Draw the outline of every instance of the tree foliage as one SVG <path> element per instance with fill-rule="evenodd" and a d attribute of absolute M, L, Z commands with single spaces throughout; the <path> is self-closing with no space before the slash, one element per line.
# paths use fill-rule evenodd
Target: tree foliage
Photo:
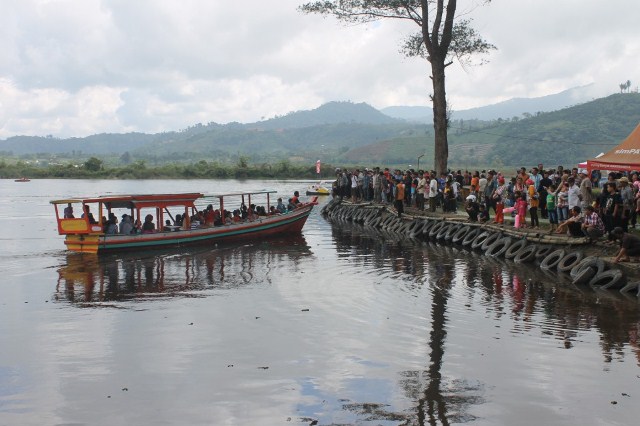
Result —
<path fill-rule="evenodd" d="M 433 103 L 435 139 L 434 149 L 435 169 L 439 172 L 447 170 L 448 152 L 447 130 L 448 126 L 448 113 L 445 86 L 445 68 L 452 63 L 450 56 L 454 56 L 464 64 L 470 64 L 469 59 L 472 55 L 485 53 L 496 47 L 482 39 L 470 25 L 470 20 L 455 20 L 457 0 L 322 0 L 304 4 L 299 8 L 302 12 L 332 16 L 345 23 L 363 23 L 386 19 L 399 19 L 413 21 L 421 30 L 407 39 L 401 49 L 407 56 L 423 56 L 431 63 L 431 76 L 433 88 L 431 99 Z"/>

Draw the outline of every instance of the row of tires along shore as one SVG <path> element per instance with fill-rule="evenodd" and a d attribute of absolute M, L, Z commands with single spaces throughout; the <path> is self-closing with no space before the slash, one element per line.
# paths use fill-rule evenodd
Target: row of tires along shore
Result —
<path fill-rule="evenodd" d="M 568 275 L 574 285 L 588 285 L 602 289 L 617 289 L 624 293 L 637 288 L 640 297 L 640 287 L 638 282 L 628 282 L 626 273 L 615 265 L 597 256 L 585 256 L 583 250 L 569 250 L 555 244 L 543 244 L 527 240 L 526 236 L 518 238 L 511 236 L 507 236 L 504 232 L 486 229 L 477 224 L 472 224 L 438 218 L 421 218 L 405 219 L 391 213 L 381 206 L 347 204 L 332 200 L 321 209 L 321 214 L 333 221 L 349 221 L 411 238 L 448 243 L 483 252 L 487 256 L 504 258 L 517 263 L 536 263 L 544 271 Z"/>

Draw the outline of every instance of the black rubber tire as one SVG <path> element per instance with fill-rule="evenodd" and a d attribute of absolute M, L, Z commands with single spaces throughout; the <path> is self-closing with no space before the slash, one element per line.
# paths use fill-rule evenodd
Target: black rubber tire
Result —
<path fill-rule="evenodd" d="M 622 288 L 626 283 L 626 277 L 622 270 L 618 269 L 612 269 L 595 275 L 589 282 L 589 285 L 594 286 L 598 286 L 604 289 L 611 288 Z"/>
<path fill-rule="evenodd" d="M 391 229 L 392 232 L 397 233 L 402 233 L 403 231 L 403 230 L 407 224 L 403 219 L 398 219 L 398 221 L 396 225 Z"/>
<path fill-rule="evenodd" d="M 595 256 L 589 256 L 584 258 L 583 258 L 581 262 L 575 267 L 571 270 L 571 274 L 574 274 L 575 269 L 577 274 L 582 268 L 591 267 L 596 270 L 596 275 L 603 272 L 609 268 L 609 264 L 608 266 L 602 258 Z"/>
<path fill-rule="evenodd" d="M 523 239 L 522 240 L 518 240 L 512 243 L 509 248 L 504 254 L 505 259 L 511 259 L 515 258 L 519 251 L 526 247 L 527 245 L 527 241 Z"/>
<path fill-rule="evenodd" d="M 564 258 L 566 254 L 565 250 L 561 249 L 557 249 L 546 256 L 542 261 L 539 268 L 549 271 L 557 268 L 558 263 Z"/>
<path fill-rule="evenodd" d="M 442 227 L 438 233 L 436 234 L 434 238 L 439 241 L 442 240 L 444 240 L 446 235 L 450 230 L 452 226 L 455 226 L 452 224 L 446 224 L 446 225 Z"/>
<path fill-rule="evenodd" d="M 390 232 L 399 225 L 400 221 L 401 220 L 396 217 L 394 217 L 390 220 L 389 220 L 385 226 L 385 230 L 389 232 Z"/>
<path fill-rule="evenodd" d="M 391 231 L 397 227 L 398 227 L 401 222 L 401 220 L 396 217 L 393 218 L 393 219 L 388 222 L 385 228 L 387 231 Z"/>
<path fill-rule="evenodd" d="M 557 265 L 557 271 L 565 273 L 570 271 L 581 262 L 584 257 L 583 251 L 575 251 L 567 254 L 563 258 Z"/>
<path fill-rule="evenodd" d="M 462 241 L 462 245 L 466 247 L 470 246 L 478 235 L 482 232 L 480 228 L 472 228 L 467 234 Z"/>
<path fill-rule="evenodd" d="M 512 243 L 512 239 L 509 237 L 503 237 L 494 242 L 491 246 L 488 247 L 485 254 L 492 257 L 499 257 L 504 255 L 504 254 Z"/>
<path fill-rule="evenodd" d="M 472 229 L 468 226 L 464 225 L 462 225 L 455 233 L 450 241 L 454 244 L 461 244 L 465 237 L 470 231 Z"/>
<path fill-rule="evenodd" d="M 447 225 L 447 223 L 443 221 L 442 221 L 440 222 L 439 222 L 433 226 L 431 228 L 429 231 L 429 237 L 433 239 L 440 231 L 442 228 L 443 227 Z"/>
<path fill-rule="evenodd" d="M 408 235 L 411 235 L 417 228 L 418 227 L 422 227 L 422 225 L 423 225 L 421 221 L 416 219 L 414 219 L 409 223 L 411 223 L 410 226 L 406 227 L 405 233 Z"/>
<path fill-rule="evenodd" d="M 378 227 L 382 220 L 382 216 L 378 216 L 365 223 L 365 225 L 373 227 Z"/>
<path fill-rule="evenodd" d="M 538 246 L 534 244 L 526 246 L 522 249 L 518 251 L 518 252 L 514 258 L 514 262 L 519 263 L 526 263 L 534 261 L 536 252 L 538 250 Z"/>
<path fill-rule="evenodd" d="M 424 220 L 419 220 L 419 224 L 409 235 L 410 238 L 422 238 L 423 234 L 423 231 L 424 227 L 428 226 L 428 221 Z"/>
<path fill-rule="evenodd" d="M 447 242 L 451 242 L 453 238 L 453 237 L 460 228 L 463 225 L 457 224 L 452 224 L 449 229 L 447 233 L 445 234 L 444 239 Z"/>
<path fill-rule="evenodd" d="M 433 220 L 425 220 L 426 223 L 422 230 L 423 238 L 428 238 L 429 234 L 429 230 L 437 223 Z"/>
<path fill-rule="evenodd" d="M 590 282 L 596 275 L 596 269 L 592 267 L 585 267 L 580 270 L 574 277 L 572 274 L 573 281 L 572 279 L 572 284 L 579 285 L 586 284 Z M 573 269 L 572 272 L 573 274 Z"/>
<path fill-rule="evenodd" d="M 553 252 L 555 248 L 554 245 L 548 244 L 550 245 L 544 245 L 540 246 L 535 255 L 536 259 L 541 260 L 547 257 L 549 254 Z"/>
<path fill-rule="evenodd" d="M 381 224 L 381 226 L 385 228 L 386 229 L 391 223 L 397 219 L 398 218 L 392 215 L 387 215 L 383 220 Z"/>
<path fill-rule="evenodd" d="M 495 232 L 488 236 L 485 240 L 481 246 L 481 250 L 486 252 L 490 246 L 492 246 L 494 243 L 502 238 L 502 234 L 498 232 Z"/>
<path fill-rule="evenodd" d="M 481 233 L 476 236 L 471 245 L 471 248 L 475 250 L 480 248 L 484 242 L 491 234 L 489 231 L 482 231 Z"/>

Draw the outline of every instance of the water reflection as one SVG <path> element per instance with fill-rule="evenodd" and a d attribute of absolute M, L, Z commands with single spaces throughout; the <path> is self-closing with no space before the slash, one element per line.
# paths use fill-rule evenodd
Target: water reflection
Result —
<path fill-rule="evenodd" d="M 450 299 L 463 297 L 467 301 L 463 309 L 484 311 L 487 318 L 492 318 L 501 325 L 510 324 L 512 334 L 534 334 L 537 339 L 555 339 L 563 349 L 570 350 L 581 344 L 581 334 L 592 331 L 599 333 L 604 362 L 621 361 L 631 353 L 640 367 L 640 350 L 638 338 L 640 327 L 640 314 L 636 300 L 617 293 L 572 286 L 566 279 L 554 273 L 544 274 L 536 265 L 518 265 L 499 259 L 488 258 L 464 249 L 435 243 L 413 240 L 355 224 L 339 224 L 332 224 L 332 237 L 339 257 L 349 264 L 390 274 L 399 279 L 398 284 L 410 292 L 427 285 L 431 297 L 430 312 L 429 353 L 425 355 L 425 369 L 400 372 L 399 384 L 413 404 L 410 414 L 395 411 L 384 404 L 376 401 L 343 404 L 342 409 L 370 420 L 404 420 L 402 424 L 433 425 L 466 422 L 476 419 L 473 407 L 485 403 L 485 384 L 471 377 L 463 378 L 446 374 L 446 353 L 450 315 L 462 316 L 459 305 L 453 308 L 449 306 Z M 490 336 L 475 336 L 477 340 L 490 339 Z M 476 349 L 471 341 L 468 351 Z"/>
<path fill-rule="evenodd" d="M 286 258 L 293 268 L 291 272 L 295 273 L 302 259 L 312 256 L 311 249 L 302 235 L 280 239 L 271 239 L 258 245 L 224 245 L 215 249 L 203 248 L 183 248 L 161 251 L 140 252 L 99 256 L 74 253 L 67 254 L 66 261 L 58 270 L 58 281 L 54 298 L 86 306 L 98 302 L 174 297 L 203 297 L 205 291 L 233 288 L 251 284 L 270 283 L 272 279 L 270 266 Z"/>

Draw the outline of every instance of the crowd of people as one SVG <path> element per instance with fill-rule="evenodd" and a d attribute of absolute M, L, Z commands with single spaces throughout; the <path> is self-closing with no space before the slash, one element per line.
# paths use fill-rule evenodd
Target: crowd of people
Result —
<path fill-rule="evenodd" d="M 411 169 L 406 171 L 375 168 L 353 171 L 337 169 L 332 189 L 334 197 L 348 198 L 355 202 L 362 201 L 394 205 L 399 216 L 407 207 L 434 212 L 438 209 L 445 213 L 455 212 L 462 207 L 466 212 L 470 221 L 491 222 L 503 225 L 505 214 L 513 216 L 515 227 L 540 229 L 540 218 L 549 219 L 549 233 L 565 233 L 572 236 L 587 237 L 594 240 L 606 236 L 613 240 L 612 231 L 618 227 L 626 233 L 630 227 L 635 227 L 640 209 L 640 180 L 637 173 L 609 173 L 606 181 L 600 186 L 600 171 L 593 171 L 590 176 L 585 169 L 566 169 L 561 166 L 554 168 L 544 168 L 542 163 L 528 170 L 522 167 L 509 176 L 494 170 L 470 171 L 451 171 L 447 173 Z"/>

